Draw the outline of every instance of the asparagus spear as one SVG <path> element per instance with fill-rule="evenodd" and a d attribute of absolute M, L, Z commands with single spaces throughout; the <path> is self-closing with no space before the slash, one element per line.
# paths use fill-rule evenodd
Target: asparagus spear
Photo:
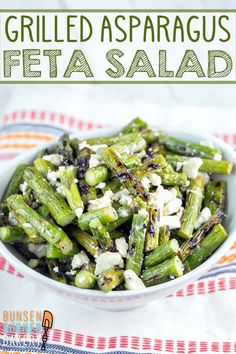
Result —
<path fill-rule="evenodd" d="M 173 239 L 158 247 L 151 252 L 147 255 L 146 256 L 144 260 L 144 267 L 151 267 L 157 264 L 161 263 L 167 259 L 172 257 L 176 255 L 179 249 L 179 245 L 177 239 Z"/>
<path fill-rule="evenodd" d="M 9 183 L 4 195 L 2 202 L 5 202 L 9 196 L 10 196 L 19 192 L 19 186 L 23 179 L 23 176 L 24 172 L 28 165 L 24 164 L 20 164 L 16 169 Z"/>
<path fill-rule="evenodd" d="M 21 195 L 12 195 L 7 199 L 7 203 L 9 208 L 17 219 L 17 216 L 24 218 L 28 224 L 32 226 L 46 241 L 54 245 L 59 248 L 64 255 L 65 255 L 71 252 L 73 246 L 71 241 L 62 229 L 55 225 L 53 225 L 43 218 L 35 211 L 25 203 Z"/>
<path fill-rule="evenodd" d="M 142 199 L 147 200 L 149 196 L 148 192 L 143 186 L 139 179 L 128 169 L 126 165 L 124 165 L 120 158 L 118 156 L 116 152 L 110 147 L 104 151 L 103 157 L 106 164 L 112 171 L 116 176 L 121 183 L 122 184 L 128 189 L 131 194 L 135 196 L 142 197 Z"/>
<path fill-rule="evenodd" d="M 203 157 L 201 158 L 211 159 L 215 159 L 219 156 L 217 155 L 222 155 L 222 152 L 218 149 L 217 149 L 199 144 L 177 139 L 173 137 L 163 135 L 165 136 L 160 136 L 159 143 L 164 145 L 166 149 L 171 151 L 180 155 L 192 156 Z"/>
<path fill-rule="evenodd" d="M 201 158 L 202 162 L 202 164 L 199 169 L 199 171 L 204 172 L 211 174 L 228 174 L 232 173 L 233 163 L 229 161 L 219 160 L 213 160 L 209 159 Z M 169 163 L 173 166 L 177 166 L 177 163 L 182 163 L 186 161 L 188 161 L 189 158 L 185 156 L 173 155 L 166 155 L 166 159 L 168 163 Z"/>
<path fill-rule="evenodd" d="M 75 174 L 75 170 L 73 166 L 70 166 L 63 169 L 60 172 L 60 176 L 62 187 L 64 191 L 67 201 L 71 209 L 75 212 L 78 217 L 83 213 L 84 206 L 76 183 Z"/>
<path fill-rule="evenodd" d="M 96 276 L 92 273 L 86 270 L 81 270 L 76 274 L 75 279 L 75 286 L 81 288 L 86 289 L 90 289 L 95 287 L 96 283 Z"/>
<path fill-rule="evenodd" d="M 98 254 L 99 247 L 98 242 L 95 238 L 86 232 L 84 231 L 80 231 L 79 229 L 73 228 L 72 227 L 71 232 L 72 234 L 75 239 L 81 246 L 85 248 L 87 252 L 93 256 L 97 256 Z"/>
<path fill-rule="evenodd" d="M 56 260 L 52 259 L 47 259 L 46 262 L 52 279 L 56 281 L 60 282 L 64 284 L 68 283 L 67 282 L 64 274 L 59 263 Z"/>
<path fill-rule="evenodd" d="M 159 240 L 160 246 L 167 243 L 169 241 L 170 237 L 170 228 L 167 226 L 162 226 L 160 227 L 159 236 Z"/>
<path fill-rule="evenodd" d="M 108 292 L 112 290 L 118 286 L 123 280 L 123 273 L 125 272 L 118 267 L 113 267 L 99 275 L 97 281 L 98 279 L 98 285 L 101 290 L 105 292 Z"/>
<path fill-rule="evenodd" d="M 142 272 L 141 278 L 146 286 L 154 285 L 153 284 L 153 283 L 158 284 L 159 282 L 163 282 L 163 277 L 166 281 L 166 278 L 176 278 L 183 275 L 184 267 L 181 261 L 178 256 L 175 256 L 165 261 L 150 268 L 148 268 Z"/>
<path fill-rule="evenodd" d="M 22 243 L 26 242 L 26 244 L 29 240 L 23 229 L 24 228 L 22 228 L 18 226 L 4 226 L 0 227 L 0 237 L 1 241 L 9 243 L 19 242 Z"/>
<path fill-rule="evenodd" d="M 34 161 L 34 166 L 39 173 L 44 177 L 46 178 L 49 171 L 53 171 L 57 168 L 51 162 L 46 160 L 42 158 L 39 158 Z"/>
<path fill-rule="evenodd" d="M 146 146 L 146 141 L 139 135 L 134 135 L 128 139 L 116 144 L 112 145 L 112 148 L 113 150 L 120 158 L 125 159 L 129 156 L 140 151 L 145 150 Z"/>
<path fill-rule="evenodd" d="M 158 210 L 154 208 L 148 208 L 149 218 L 145 241 L 145 252 L 149 252 L 153 250 L 158 247 L 159 241 L 159 227 L 158 223 L 159 215 Z"/>
<path fill-rule="evenodd" d="M 74 160 L 73 149 L 70 144 L 70 139 L 68 134 L 64 134 L 60 137 L 59 142 L 56 151 L 59 155 L 63 156 L 63 161 L 62 159 L 63 164 L 68 166 L 69 165 L 74 164 Z"/>
<path fill-rule="evenodd" d="M 98 218 L 94 218 L 96 219 L 91 220 L 89 224 L 89 227 L 93 235 L 98 241 L 102 248 L 112 250 L 114 246 L 113 240 L 112 240 L 110 235 L 103 224 L 102 224 Z"/>
<path fill-rule="evenodd" d="M 111 231 L 115 231 L 115 229 L 116 229 L 124 224 L 130 220 L 131 220 L 131 219 L 133 215 L 134 214 L 130 213 L 126 216 L 120 216 L 115 220 L 111 222 L 105 224 L 106 228 L 109 232 Z"/>
<path fill-rule="evenodd" d="M 32 225 L 28 223 L 26 217 L 25 219 L 22 215 L 16 214 L 18 215 L 14 215 L 18 223 L 24 231 L 31 243 L 39 244 L 43 242 L 44 240 L 37 231 Z"/>
<path fill-rule="evenodd" d="M 139 275 L 141 271 L 143 259 L 143 254 L 145 241 L 145 237 L 147 228 L 148 220 L 148 214 L 144 208 L 144 213 L 134 214 L 133 216 L 132 227 L 129 239 L 129 246 L 127 259 L 126 266 L 126 270 L 129 269 L 133 270 L 137 275 Z"/>
<path fill-rule="evenodd" d="M 213 180 L 208 183 L 204 200 L 204 206 L 209 208 L 212 214 L 218 210 L 219 209 L 223 210 L 224 209 L 225 199 L 226 181 L 220 180 Z"/>
<path fill-rule="evenodd" d="M 186 241 L 181 245 L 179 255 L 182 261 L 184 261 L 188 256 L 192 254 L 194 250 L 201 241 L 212 229 L 216 224 L 221 223 L 225 215 L 221 210 L 217 210 L 211 217 L 209 221 L 203 224 L 194 234 L 191 238 Z"/>
<path fill-rule="evenodd" d="M 187 192 L 186 203 L 185 208 L 182 219 L 181 227 L 179 231 L 179 236 L 183 238 L 187 239 L 191 238 L 194 228 L 202 203 L 204 186 L 204 181 L 202 177 L 201 176 L 197 176 L 196 180 L 191 180 L 189 189 Z"/>
<path fill-rule="evenodd" d="M 85 206 L 86 205 L 88 204 L 90 200 L 93 200 L 97 198 L 96 189 L 95 187 L 91 186 L 88 185 L 85 181 L 86 180 L 79 180 L 79 191 L 83 202 Z"/>
<path fill-rule="evenodd" d="M 143 121 L 143 120 L 138 117 L 129 122 L 122 130 L 123 135 L 124 134 L 135 133 L 133 132 L 138 132 L 146 128 L 147 128 L 147 123 Z"/>
<path fill-rule="evenodd" d="M 85 180 L 89 186 L 94 186 L 100 183 L 106 181 L 109 177 L 110 179 L 111 175 L 107 167 L 103 165 L 101 165 L 99 166 L 90 168 L 86 171 L 85 176 Z"/>
<path fill-rule="evenodd" d="M 188 268 L 191 270 L 195 268 L 205 261 L 220 245 L 224 242 L 228 235 L 227 233 L 221 224 L 216 224 L 213 228 L 211 232 L 206 236 L 194 250 L 192 254 L 191 255 L 187 257 L 185 262 Z"/>
<path fill-rule="evenodd" d="M 139 168 L 134 171 L 135 175 L 139 178 L 142 178 L 143 176 L 147 176 L 152 173 L 155 172 L 161 172 L 163 168 L 167 167 L 167 163 L 163 155 L 157 155 L 157 156 L 142 163 L 142 164 Z"/>
<path fill-rule="evenodd" d="M 106 206 L 108 207 L 100 208 L 102 209 L 92 210 L 87 212 L 82 215 L 81 216 L 78 221 L 79 226 L 82 230 L 87 231 L 91 228 L 89 228 L 89 223 L 94 219 L 98 218 L 102 224 L 105 224 L 113 221 L 118 219 L 118 216 L 115 210 L 115 209 L 110 206 Z"/>
<path fill-rule="evenodd" d="M 162 184 L 165 186 L 178 186 L 183 187 L 187 185 L 187 176 L 183 173 L 178 173 L 172 172 L 170 173 L 162 172 L 158 174 L 160 176 L 162 180 Z"/>
<path fill-rule="evenodd" d="M 28 184 L 34 191 L 36 195 L 38 200 L 49 209 L 51 215 L 60 226 L 65 226 L 72 222 L 75 218 L 75 214 L 69 207 L 66 203 L 62 196 L 54 192 L 52 188 L 45 178 L 43 178 L 35 168 L 29 167 L 24 171 L 24 177 Z"/>

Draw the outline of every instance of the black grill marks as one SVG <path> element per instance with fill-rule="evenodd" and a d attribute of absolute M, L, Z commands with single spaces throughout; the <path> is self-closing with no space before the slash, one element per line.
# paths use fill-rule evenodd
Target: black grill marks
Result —
<path fill-rule="evenodd" d="M 83 179 L 86 172 L 89 167 L 89 161 L 90 157 L 89 156 L 85 156 L 85 157 L 78 158 L 77 161 L 76 165 L 78 170 L 77 175 L 78 179 Z"/>

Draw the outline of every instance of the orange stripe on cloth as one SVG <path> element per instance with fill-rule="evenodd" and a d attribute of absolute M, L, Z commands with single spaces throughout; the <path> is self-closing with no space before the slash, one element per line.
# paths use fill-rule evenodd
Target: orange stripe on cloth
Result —
<path fill-rule="evenodd" d="M 16 144 L 4 144 L 0 145 L 0 149 L 30 149 L 38 145 L 36 144 L 18 144 L 14 143 Z"/>
<path fill-rule="evenodd" d="M 231 262 L 235 260 L 236 260 L 236 253 L 232 253 L 234 254 L 227 255 L 222 257 L 218 262 L 218 264 L 222 264 Z"/>
<path fill-rule="evenodd" d="M 43 134 L 29 133 L 7 133 L 9 134 L 4 134 L 0 136 L 0 140 L 11 139 L 19 138 L 26 139 L 33 139 L 40 140 L 51 141 L 55 139 L 57 137 Z"/>

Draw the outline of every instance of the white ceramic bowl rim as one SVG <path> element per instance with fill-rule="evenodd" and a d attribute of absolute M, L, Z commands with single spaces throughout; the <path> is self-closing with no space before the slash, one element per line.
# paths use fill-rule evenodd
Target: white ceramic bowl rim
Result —
<path fill-rule="evenodd" d="M 116 291 L 105 293 L 99 290 L 86 289 L 82 289 L 55 281 L 52 279 L 30 268 L 10 252 L 2 242 L 0 242 L 0 252 L 11 264 L 15 266 L 17 270 L 50 286 L 54 283 L 55 288 L 60 289 L 66 292 L 97 298 L 127 297 L 138 295 L 142 295 L 154 293 L 158 290 L 162 290 L 173 287 L 177 288 L 181 288 L 181 283 L 187 282 L 193 279 L 195 279 L 206 270 L 212 267 L 227 251 L 234 243 L 236 236 L 236 228 L 218 249 L 201 265 L 190 272 L 180 277 L 165 283 L 146 288 L 145 289 L 124 291 Z M 225 152 L 226 151 L 232 155 L 232 161 L 236 164 L 236 153 L 233 148 L 219 139 L 212 135 L 200 132 L 192 131 L 188 129 L 185 134 L 196 138 L 196 142 L 199 138 L 205 141 L 210 141 L 214 144 L 219 147 Z M 85 138 L 86 139 L 93 137 L 111 135 L 119 131 L 122 127 L 115 127 L 113 128 L 99 129 L 88 131 L 84 131 L 80 133 L 72 134 L 73 137 Z M 51 147 L 57 143 L 53 142 L 54 143 L 41 145 L 25 153 L 20 155 L 9 162 L 4 174 L 12 167 L 16 166 L 22 162 L 22 160 L 43 148 L 47 147 Z M 176 133 L 183 134 L 183 130 L 169 127 L 161 127 L 151 126 L 151 128 L 169 132 L 174 135 Z"/>

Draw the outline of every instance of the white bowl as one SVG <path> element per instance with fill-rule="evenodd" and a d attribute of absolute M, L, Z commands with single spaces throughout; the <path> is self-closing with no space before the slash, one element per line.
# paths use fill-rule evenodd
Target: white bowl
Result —
<path fill-rule="evenodd" d="M 232 245 L 236 238 L 236 215 L 235 211 L 236 189 L 236 182 L 235 167 L 232 175 L 223 177 L 228 183 L 227 213 L 228 217 L 226 223 L 226 227 L 229 235 L 225 242 L 218 248 L 210 258 L 197 268 L 181 277 L 163 284 L 158 285 L 141 290 L 133 291 L 115 291 L 107 294 L 97 290 L 86 290 L 59 283 L 31 269 L 24 263 L 22 258 L 17 253 L 12 246 L 0 242 L 0 253 L 13 265 L 28 278 L 37 283 L 43 285 L 62 296 L 73 299 L 78 303 L 85 304 L 94 307 L 109 310 L 126 310 L 141 306 L 166 295 L 172 294 L 177 290 L 184 287 L 189 283 L 194 281 L 208 271 L 226 252 Z M 236 163 L 236 154 L 233 149 L 222 141 L 212 136 L 201 133 L 186 133 L 182 131 L 157 127 L 176 137 L 194 141 L 212 141 L 216 147 L 222 150 L 225 159 Z M 1 198 L 16 167 L 21 163 L 31 163 L 34 159 L 42 146 L 40 146 L 12 160 L 1 174 L 0 197 Z M 119 128 L 109 128 L 83 132 L 75 135 L 78 137 L 87 139 L 87 138 L 111 135 L 119 131 Z M 46 147 L 52 148 L 57 143 L 52 143 Z"/>

